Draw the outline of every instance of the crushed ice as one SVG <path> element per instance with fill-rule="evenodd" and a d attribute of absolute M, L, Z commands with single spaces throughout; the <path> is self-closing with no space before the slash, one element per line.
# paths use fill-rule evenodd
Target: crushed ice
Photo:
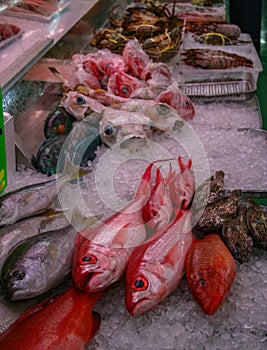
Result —
<path fill-rule="evenodd" d="M 135 318 L 129 315 L 124 305 L 124 286 L 123 281 L 116 284 L 96 305 L 95 310 L 101 314 L 102 322 L 99 331 L 87 348 L 93 350 L 156 349 L 194 350 L 239 349 L 262 350 L 267 348 L 267 251 L 256 251 L 250 261 L 238 266 L 237 276 L 230 293 L 222 306 L 214 316 L 206 316 L 194 300 L 188 289 L 184 278 L 174 293 L 168 297 L 153 310 Z M 237 188 L 258 190 L 267 189 L 267 147 L 266 136 L 237 130 L 242 127 L 261 128 L 261 120 L 259 112 L 253 100 L 245 103 L 222 103 L 196 104 L 196 117 L 189 123 L 197 135 L 203 146 L 208 158 L 210 174 L 202 174 L 207 177 L 217 170 L 223 170 L 225 174 L 225 187 L 229 189 Z M 175 157 L 186 154 L 178 141 L 164 135 L 155 135 L 153 141 L 158 146 L 147 153 L 141 151 L 131 154 L 127 161 L 121 158 L 116 159 L 116 153 L 104 146 L 100 147 L 91 173 L 85 176 L 78 186 L 79 197 L 76 184 L 69 186 L 63 197 L 66 202 L 76 202 L 81 211 L 87 213 L 102 214 L 106 217 L 132 199 L 141 176 L 149 161 L 166 154 Z M 9 190 L 33 183 L 47 180 L 47 177 L 28 169 L 21 169 L 13 178 Z M 197 165 L 201 168 L 201 159 Z"/>

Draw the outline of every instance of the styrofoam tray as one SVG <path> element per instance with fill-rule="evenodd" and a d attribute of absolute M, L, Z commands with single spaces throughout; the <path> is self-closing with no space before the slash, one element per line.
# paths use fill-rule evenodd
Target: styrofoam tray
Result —
<path fill-rule="evenodd" d="M 0 50 L 4 48 L 22 37 L 23 31 L 21 30 L 16 34 L 7 39 L 1 41 L 0 44 Z"/>

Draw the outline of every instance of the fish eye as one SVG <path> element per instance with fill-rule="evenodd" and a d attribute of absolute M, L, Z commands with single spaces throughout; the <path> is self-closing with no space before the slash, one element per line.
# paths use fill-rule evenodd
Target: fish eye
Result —
<path fill-rule="evenodd" d="M 156 217 L 158 214 L 158 212 L 156 210 L 152 209 L 151 212 L 152 217 Z"/>
<path fill-rule="evenodd" d="M 122 93 L 124 94 L 128 94 L 129 93 L 129 89 L 126 87 L 122 87 Z"/>
<path fill-rule="evenodd" d="M 131 289 L 134 291 L 142 291 L 147 289 L 148 285 L 148 280 L 146 278 L 139 276 L 141 277 L 137 277 L 134 281 L 131 286 Z"/>
<path fill-rule="evenodd" d="M 76 100 L 76 101 L 78 105 L 82 105 L 85 104 L 85 100 L 84 96 L 80 95 L 79 95 Z"/>
<path fill-rule="evenodd" d="M 159 108 L 160 113 L 165 114 L 169 112 L 169 106 L 165 104 L 161 104 L 160 103 Z M 165 102 L 164 100 L 163 102 Z"/>
<path fill-rule="evenodd" d="M 15 279 L 20 280 L 22 280 L 24 278 L 25 274 L 25 273 L 26 272 L 17 270 L 13 272 L 12 275 Z"/>
<path fill-rule="evenodd" d="M 114 133 L 114 129 L 113 125 L 109 124 L 107 124 L 104 129 L 105 134 L 109 136 L 110 136 Z"/>
<path fill-rule="evenodd" d="M 202 279 L 200 280 L 199 281 L 199 286 L 204 287 L 207 285 L 206 281 Z"/>
<path fill-rule="evenodd" d="M 90 255 L 83 256 L 80 260 L 80 264 L 84 265 L 89 264 L 95 264 L 97 260 L 97 259 L 94 255 L 90 254 Z"/>

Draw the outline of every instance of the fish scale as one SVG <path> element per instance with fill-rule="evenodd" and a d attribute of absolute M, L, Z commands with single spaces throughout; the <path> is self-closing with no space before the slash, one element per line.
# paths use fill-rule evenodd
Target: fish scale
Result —
<path fill-rule="evenodd" d="M 230 252 L 221 239 L 218 234 L 211 233 L 202 239 L 194 239 L 192 244 L 187 253 L 185 261 L 185 273 L 188 286 L 192 294 L 202 309 L 204 313 L 211 315 L 215 313 L 221 305 L 226 297 L 236 276 L 236 267 L 235 262 Z"/>

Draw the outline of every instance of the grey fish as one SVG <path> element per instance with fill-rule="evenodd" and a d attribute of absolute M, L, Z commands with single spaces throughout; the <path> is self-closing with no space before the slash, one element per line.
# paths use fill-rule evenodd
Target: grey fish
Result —
<path fill-rule="evenodd" d="M 10 254 L 4 264 L 2 271 L 1 280 L 3 288 L 7 295 L 12 300 L 23 300 L 35 297 L 56 287 L 65 280 L 71 270 L 72 264 L 72 255 L 75 243 L 77 231 L 70 225 L 69 227 L 47 232 L 25 240 L 16 247 Z"/>
<path fill-rule="evenodd" d="M 55 179 L 23 187 L 8 193 L 0 197 L 0 226 L 8 225 L 12 224 L 21 219 L 38 214 L 47 210 L 56 197 L 58 193 L 66 183 L 79 176 L 82 176 L 90 171 L 84 171 L 78 172 L 76 167 L 74 167 L 76 172 L 72 171 L 71 175 L 62 175 Z"/>
<path fill-rule="evenodd" d="M 3 265 L 8 256 L 13 248 L 14 248 L 21 242 L 25 239 L 35 236 L 43 232 L 68 226 L 69 222 L 64 212 L 55 212 L 50 210 L 43 214 L 25 219 L 11 225 L 6 226 L 0 229 L 0 273 L 1 273 Z"/>

